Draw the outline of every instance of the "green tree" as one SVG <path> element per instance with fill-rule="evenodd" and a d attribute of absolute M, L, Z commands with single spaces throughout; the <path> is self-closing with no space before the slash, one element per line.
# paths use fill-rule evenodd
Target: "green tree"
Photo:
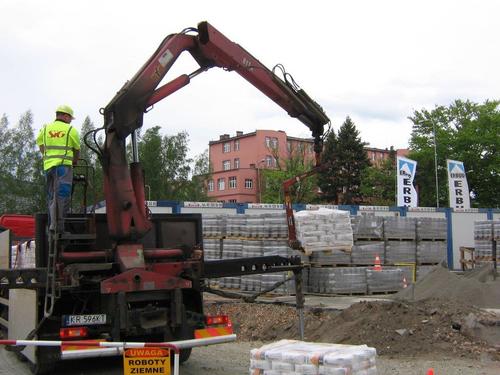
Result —
<path fill-rule="evenodd" d="M 325 167 L 319 177 L 319 186 L 323 194 L 323 198 L 328 202 L 334 202 L 338 204 L 352 204 L 359 203 L 361 196 L 360 190 L 362 175 L 367 167 L 370 165 L 367 155 L 364 149 L 365 144 L 360 140 L 359 133 L 350 117 L 347 117 L 345 121 L 340 128 L 337 137 L 333 131 L 327 137 L 322 157 L 322 162 Z"/>
<path fill-rule="evenodd" d="M 164 199 L 163 186 L 165 183 L 163 150 L 162 149 L 162 138 L 159 125 L 147 130 L 146 131 L 138 143 L 139 159 L 144 170 L 145 181 L 148 187 L 147 191 L 152 199 Z"/>
<path fill-rule="evenodd" d="M 415 180 L 419 190 L 419 201 L 421 206 L 436 206 L 436 191 L 434 157 L 434 138 L 436 145 L 438 183 L 439 189 L 438 200 L 440 206 L 448 206 L 448 197 L 446 159 L 463 161 L 466 169 L 469 186 L 473 197 L 471 204 L 475 207 L 498 207 L 500 203 L 500 198 L 497 191 L 500 183 L 500 156 L 498 152 L 500 144 L 500 113 L 498 109 L 499 101 L 489 101 L 479 104 L 468 101 L 456 100 L 447 107 L 443 106 L 437 106 L 432 110 L 423 109 L 415 112 L 408 118 L 414 123 L 410 141 L 410 157 L 418 162 L 417 172 Z"/>
<path fill-rule="evenodd" d="M 87 207 L 104 199 L 103 186 L 103 180 L 102 167 L 98 160 L 97 155 L 93 150 L 102 145 L 102 137 L 98 137 L 94 138 L 95 127 L 89 116 L 86 116 L 82 124 L 80 132 L 80 159 L 77 166 L 74 170 L 74 174 L 85 176 L 87 184 L 86 200 L 84 200 L 84 185 L 80 183 L 74 185 L 73 196 L 73 210 L 81 211 L 82 207 L 85 201 Z"/>
<path fill-rule="evenodd" d="M 43 209 L 46 201 L 41 158 L 35 139 L 34 131 L 32 126 L 33 122 L 33 114 L 28 109 L 21 117 L 17 124 L 12 128 L 8 128 L 8 122 L 6 116 L 2 117 L 0 128 L 0 132 L 4 133 L 2 140 L 2 160 L 1 164 L 2 172 L 2 211 L 13 213 L 24 213 L 31 214 Z"/>
<path fill-rule="evenodd" d="M 147 130 L 141 138 L 139 142 L 139 158 L 144 170 L 146 183 L 149 187 L 151 199 L 185 200 L 189 200 L 189 177 L 191 170 L 190 163 L 193 161 L 187 157 L 188 147 L 188 136 L 186 132 L 182 132 L 172 136 L 162 136 L 160 133 L 160 127 L 156 126 Z"/>
<path fill-rule="evenodd" d="M 396 168 L 395 163 L 396 153 L 392 148 L 388 159 L 384 160 L 379 166 L 375 165 L 368 167 L 363 174 L 360 190 L 363 199 L 363 203 L 371 205 L 390 206 L 395 204 L 395 199 L 396 189 L 395 185 L 396 179 Z"/>
<path fill-rule="evenodd" d="M 7 115 L 4 113 L 0 119 L 0 139 L 2 140 L 0 143 L 0 214 L 7 212 L 7 204 L 8 196 L 10 193 L 10 173 L 9 160 L 11 143 L 10 140 L 11 133 L 9 129 L 9 123 Z"/>
<path fill-rule="evenodd" d="M 166 193 L 166 199 L 181 200 L 191 200 L 188 193 L 189 177 L 191 170 L 192 159 L 188 158 L 187 154 L 189 150 L 188 145 L 188 133 L 184 131 L 172 136 L 164 136 L 162 142 L 164 153 L 165 179 L 167 182 L 163 188 Z"/>
<path fill-rule="evenodd" d="M 206 181 L 208 181 L 211 177 L 213 169 L 210 164 L 208 152 L 208 148 L 204 152 L 194 157 L 194 163 L 192 175 L 190 183 L 187 184 L 186 195 L 186 199 L 193 201 L 208 201 L 208 195 Z"/>
<path fill-rule="evenodd" d="M 283 182 L 291 178 L 311 170 L 314 166 L 314 162 L 306 157 L 306 151 L 305 147 L 298 147 L 290 151 L 290 157 L 286 159 L 280 159 L 278 151 L 272 152 L 273 156 L 276 160 L 276 169 L 260 169 L 260 175 L 261 201 L 264 203 L 284 203 L 283 188 Z M 309 203 L 317 200 L 317 176 L 313 175 L 312 176 L 301 180 L 291 187 L 290 192 L 292 202 L 297 203 Z"/>

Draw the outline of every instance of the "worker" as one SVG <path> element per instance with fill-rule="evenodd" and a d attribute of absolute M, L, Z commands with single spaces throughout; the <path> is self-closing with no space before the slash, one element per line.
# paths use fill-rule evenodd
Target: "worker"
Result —
<path fill-rule="evenodd" d="M 36 142 L 43 156 L 43 166 L 46 178 L 48 212 L 49 216 L 49 230 L 53 231 L 64 232 L 63 218 L 68 214 L 70 208 L 73 174 L 73 168 L 77 163 L 79 157 L 80 143 L 79 133 L 75 127 L 71 126 L 71 122 L 74 118 L 72 108 L 67 105 L 61 105 L 56 110 L 56 118 L 54 122 L 45 125 L 40 131 L 37 137 Z"/>

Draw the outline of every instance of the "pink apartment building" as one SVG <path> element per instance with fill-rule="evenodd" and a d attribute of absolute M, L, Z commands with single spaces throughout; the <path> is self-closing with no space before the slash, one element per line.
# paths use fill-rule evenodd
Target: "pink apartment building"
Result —
<path fill-rule="evenodd" d="M 262 130 L 257 130 L 254 132 L 245 134 L 237 130 L 235 137 L 225 134 L 220 136 L 219 140 L 209 142 L 209 159 L 213 167 L 212 177 L 207 183 L 208 196 L 216 201 L 223 202 L 260 203 L 260 170 L 277 167 L 276 154 L 280 160 L 289 157 L 291 151 L 303 146 L 307 156 L 313 157 L 313 140 L 300 138 L 288 137 L 284 131 Z"/>
<path fill-rule="evenodd" d="M 209 142 L 209 157 L 213 170 L 211 179 L 207 181 L 208 196 L 214 200 L 220 202 L 259 203 L 261 188 L 261 169 L 277 168 L 276 154 L 282 160 L 289 158 L 292 150 L 303 149 L 307 158 L 314 160 L 313 139 L 298 138 L 287 136 L 284 131 L 262 130 L 258 130 L 254 132 L 245 134 L 237 130 L 235 137 L 225 134 L 220 136 L 219 140 Z M 372 165 L 380 166 L 382 161 L 388 158 L 391 150 L 368 147 L 364 147 Z M 396 150 L 397 156 L 406 156 L 409 150 L 400 149 Z"/>

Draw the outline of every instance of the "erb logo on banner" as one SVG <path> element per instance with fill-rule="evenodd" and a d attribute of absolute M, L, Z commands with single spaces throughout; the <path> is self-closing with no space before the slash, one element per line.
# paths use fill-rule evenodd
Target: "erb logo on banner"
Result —
<path fill-rule="evenodd" d="M 449 193 L 450 207 L 454 208 L 463 209 L 469 209 L 470 205 L 469 190 L 464 166 L 463 162 L 459 161 L 451 160 L 447 160 L 448 180 Z"/>
<path fill-rule="evenodd" d="M 418 207 L 417 194 L 413 184 L 414 177 L 415 175 L 417 162 L 413 160 L 402 157 L 397 157 L 397 206 Z"/>

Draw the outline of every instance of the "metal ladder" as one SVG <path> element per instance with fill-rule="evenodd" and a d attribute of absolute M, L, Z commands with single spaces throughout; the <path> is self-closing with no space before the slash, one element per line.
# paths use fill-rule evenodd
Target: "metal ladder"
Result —
<path fill-rule="evenodd" d="M 56 282 L 56 274 L 55 269 L 56 265 L 57 253 L 59 241 L 59 233 L 57 232 L 49 231 L 49 240 L 47 268 L 46 285 L 45 291 L 44 310 L 44 317 L 48 318 L 52 315 L 55 303 L 57 297 Z"/>
<path fill-rule="evenodd" d="M 96 239 L 96 233 L 73 233 L 67 232 L 49 231 L 49 241 L 47 271 L 45 300 L 44 303 L 44 316 L 49 317 L 52 315 L 56 299 L 60 297 L 60 292 L 57 287 L 56 276 L 56 266 L 58 254 L 60 246 L 66 246 L 70 243 L 76 243 L 83 241 L 88 244 Z M 76 224 L 85 225 L 88 230 L 92 223 L 95 232 L 95 218 L 91 217 L 76 217 L 74 218 L 63 218 L 63 228 L 66 228 L 66 223 L 74 225 Z"/>

